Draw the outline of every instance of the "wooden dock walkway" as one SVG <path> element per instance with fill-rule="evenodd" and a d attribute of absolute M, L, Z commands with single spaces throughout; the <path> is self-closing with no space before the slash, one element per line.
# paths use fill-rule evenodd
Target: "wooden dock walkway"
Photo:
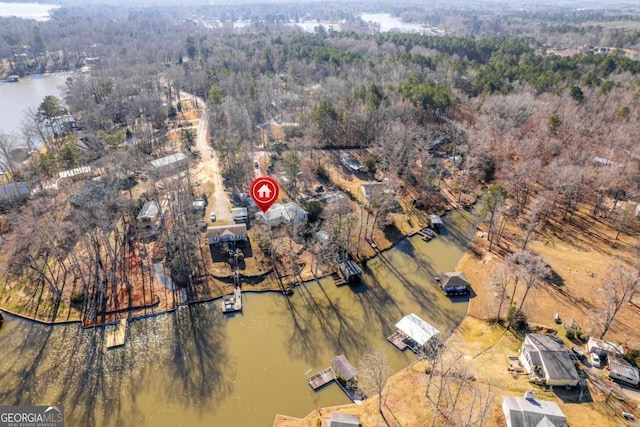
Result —
<path fill-rule="evenodd" d="M 113 348 L 121 346 L 125 344 L 126 331 L 127 327 L 127 319 L 120 319 L 119 323 L 112 329 L 108 330 L 106 334 L 106 345 L 107 349 Z"/>
<path fill-rule="evenodd" d="M 307 381 L 310 387 L 314 390 L 316 390 L 336 379 L 336 375 L 332 368 L 328 368 L 308 378 Z"/>
<path fill-rule="evenodd" d="M 338 288 L 339 287 L 347 285 L 347 281 L 341 277 L 337 277 L 339 278 L 334 279 L 335 284 Z"/>
<path fill-rule="evenodd" d="M 390 342 L 399 349 L 399 350 L 404 351 L 408 346 L 405 341 L 406 337 L 400 330 L 396 330 L 393 334 L 386 338 Z"/>
<path fill-rule="evenodd" d="M 234 294 L 229 296 L 224 297 L 222 303 L 222 307 L 223 313 L 230 313 L 240 311 L 242 310 L 242 301 L 241 290 L 239 286 L 234 288 Z"/>
<path fill-rule="evenodd" d="M 427 242 L 431 240 L 435 237 L 435 233 L 431 230 L 427 228 L 424 228 L 416 232 L 423 240 Z"/>

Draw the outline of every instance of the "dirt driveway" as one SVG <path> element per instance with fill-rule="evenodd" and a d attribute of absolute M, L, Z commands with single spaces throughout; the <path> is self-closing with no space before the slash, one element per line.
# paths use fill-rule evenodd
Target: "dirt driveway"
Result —
<path fill-rule="evenodd" d="M 230 196 L 226 192 L 224 186 L 220 168 L 218 155 L 209 143 L 209 138 L 206 105 L 202 98 L 198 98 L 198 102 L 202 107 L 197 128 L 197 136 L 196 145 L 200 153 L 201 159 L 199 164 L 195 170 L 195 180 L 200 181 L 200 185 L 206 188 L 213 184 L 213 192 L 209 198 L 209 203 L 206 214 L 206 218 L 209 222 L 210 215 L 213 211 L 217 217 L 217 222 L 224 223 L 232 223 Z M 184 93 L 184 96 L 191 96 Z"/>

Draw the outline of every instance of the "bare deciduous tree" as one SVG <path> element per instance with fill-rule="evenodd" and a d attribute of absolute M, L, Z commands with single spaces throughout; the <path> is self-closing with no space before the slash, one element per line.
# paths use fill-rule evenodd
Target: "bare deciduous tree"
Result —
<path fill-rule="evenodd" d="M 367 395 L 377 394 L 378 404 L 378 411 L 382 415 L 382 395 L 386 382 L 392 371 L 387 359 L 387 355 L 384 349 L 377 348 L 366 351 L 359 361 L 358 366 L 358 379 L 360 384 Z"/>
<path fill-rule="evenodd" d="M 640 286 L 640 279 L 635 271 L 629 270 L 623 267 L 616 266 L 611 272 L 603 281 L 602 286 L 600 290 L 604 295 L 605 306 L 599 312 L 598 318 L 602 321 L 602 330 L 599 338 L 603 338 L 609 330 L 615 318 L 623 304 L 631 299 Z"/>

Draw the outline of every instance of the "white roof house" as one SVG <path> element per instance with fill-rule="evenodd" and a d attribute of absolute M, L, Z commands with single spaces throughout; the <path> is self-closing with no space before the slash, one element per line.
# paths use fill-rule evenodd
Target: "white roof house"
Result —
<path fill-rule="evenodd" d="M 535 399 L 533 393 L 527 391 L 524 398 L 520 397 L 503 396 L 503 402 L 502 407 L 506 422 L 507 427 L 567 427 L 568 425 L 565 415 L 560 408 L 555 402 Z"/>
<path fill-rule="evenodd" d="M 187 155 L 181 152 L 177 152 L 149 162 L 151 166 L 151 169 L 157 173 L 163 173 L 175 170 L 181 168 L 186 167 L 188 160 Z"/>
<path fill-rule="evenodd" d="M 418 344 L 418 345 L 423 346 L 440 331 L 426 322 L 415 314 L 411 312 L 411 314 L 404 316 L 395 326 L 402 332 Z"/>
<path fill-rule="evenodd" d="M 290 202 L 285 204 L 275 203 L 264 213 L 260 212 L 255 215 L 262 223 L 268 223 L 272 225 L 285 222 L 292 223 L 304 222 L 307 221 L 308 214 L 304 209 L 294 202 Z"/>
<path fill-rule="evenodd" d="M 91 166 L 84 166 L 76 168 L 59 172 L 59 176 L 61 179 L 68 178 L 81 177 L 88 176 L 91 174 L 91 170 L 92 170 Z"/>

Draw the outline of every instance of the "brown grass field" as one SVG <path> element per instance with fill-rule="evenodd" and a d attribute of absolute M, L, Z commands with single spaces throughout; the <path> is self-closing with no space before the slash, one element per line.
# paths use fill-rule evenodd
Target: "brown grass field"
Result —
<path fill-rule="evenodd" d="M 589 382 L 583 401 L 578 403 L 577 391 L 546 391 L 529 383 L 526 376 L 513 376 L 508 370 L 507 356 L 516 356 L 522 340 L 511 332 L 503 334 L 504 328 L 487 320 L 495 317 L 498 305 L 492 286 L 494 270 L 502 263 L 502 255 L 487 252 L 486 233 L 481 229 L 473 240 L 472 249 L 464 255 L 458 266 L 472 282 L 475 296 L 471 299 L 469 313 L 447 342 L 448 347 L 463 357 L 481 387 L 493 386 L 493 402 L 484 426 L 499 426 L 505 423 L 500 407 L 503 395 L 522 396 L 526 390 L 534 390 L 537 398 L 555 401 L 564 412 L 570 425 L 579 426 L 612 426 L 627 425 L 620 415 L 622 410 L 635 411 L 639 403 L 631 400 L 623 403 L 609 399 Z M 602 307 L 603 293 L 598 289 L 613 265 L 633 263 L 632 248 L 639 244 L 638 224 L 634 224 L 631 231 L 618 237 L 609 223 L 591 218 L 588 206 L 583 206 L 568 223 L 554 224 L 530 242 L 528 249 L 544 257 L 555 274 L 555 283 L 545 283 L 531 290 L 523 307 L 531 324 L 542 330 L 554 330 L 564 339 L 564 326 L 555 324 L 553 319 L 554 313 L 559 313 L 565 324 L 574 321 L 587 333 L 592 333 L 592 310 Z M 361 424 L 368 426 L 383 426 L 430 425 L 431 416 L 425 396 L 425 374 L 416 365 L 396 373 L 389 380 L 382 398 L 386 401 L 384 419 L 378 414 L 376 397 L 369 398 L 362 406 L 353 405 L 325 408 L 311 413 L 302 419 L 278 415 L 273 425 L 279 427 L 316 426 L 319 418 L 327 426 L 332 411 L 360 414 Z M 632 348 L 640 347 L 640 332 L 633 325 L 640 325 L 640 310 L 634 303 L 623 306 L 605 338 Z M 521 245 L 522 237 L 516 227 L 508 227 L 504 242 L 494 251 L 501 254 L 516 250 Z M 524 286 L 515 293 L 515 302 L 519 303 L 524 291 Z M 502 310 L 502 317 L 506 315 L 508 300 Z"/>

